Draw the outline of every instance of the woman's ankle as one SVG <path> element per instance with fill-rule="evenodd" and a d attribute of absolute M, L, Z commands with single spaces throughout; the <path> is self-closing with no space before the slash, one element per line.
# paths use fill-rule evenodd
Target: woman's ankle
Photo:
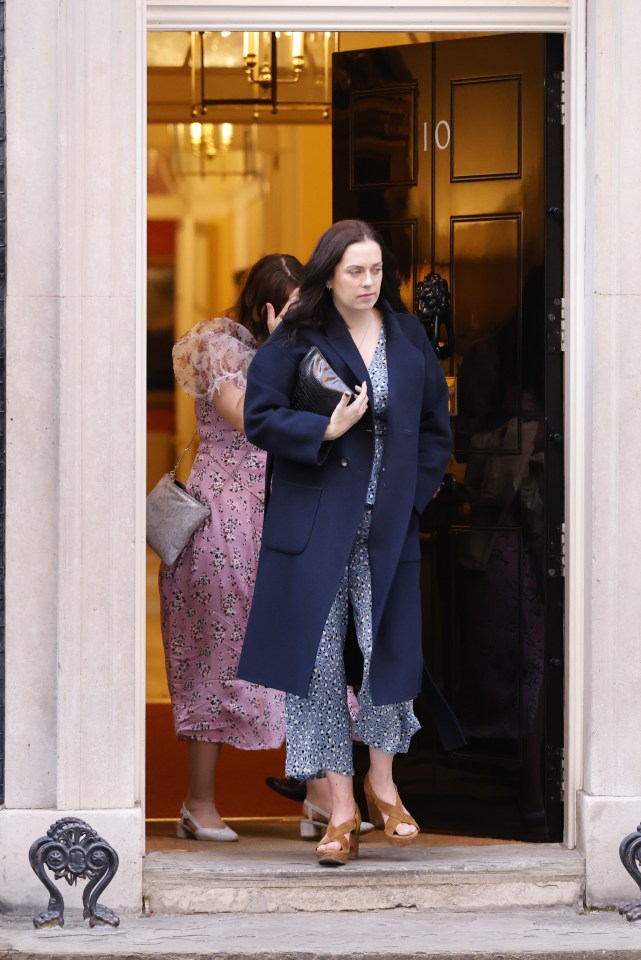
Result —
<path fill-rule="evenodd" d="M 393 801 L 396 794 L 396 788 L 392 773 L 391 771 L 387 772 L 379 772 L 373 771 L 370 767 L 367 777 L 370 787 L 374 794 L 384 800 Z M 390 796 L 392 800 L 387 800 Z"/>
<path fill-rule="evenodd" d="M 214 802 L 210 800 L 204 800 L 189 796 L 187 796 L 184 801 L 184 807 L 191 813 L 198 818 L 198 815 L 212 816 L 210 815 L 219 816 Z"/>
<path fill-rule="evenodd" d="M 342 823 L 349 822 L 356 816 L 357 806 L 355 800 L 352 800 L 351 803 L 341 803 L 334 806 L 331 813 L 331 822 L 336 826 Z"/>
<path fill-rule="evenodd" d="M 306 788 L 306 800 L 314 806 L 326 811 L 330 811 L 332 804 L 332 798 L 330 789 L 326 778 L 320 778 L 307 781 Z"/>

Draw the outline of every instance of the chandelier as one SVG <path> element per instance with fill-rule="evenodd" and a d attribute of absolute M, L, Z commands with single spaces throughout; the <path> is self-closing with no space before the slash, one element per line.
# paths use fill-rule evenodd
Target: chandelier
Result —
<path fill-rule="evenodd" d="M 331 99 L 330 74 L 332 53 L 338 49 L 338 34 L 330 32 L 278 32 L 252 31 L 239 34 L 198 31 L 191 33 L 190 65 L 191 69 L 191 111 L 194 118 L 204 118 L 209 107 L 246 106 L 253 108 L 253 119 L 259 119 L 259 108 L 267 106 L 273 115 L 288 109 L 319 109 L 326 120 L 330 115 Z M 223 81 L 235 96 L 214 96 L 216 82 L 220 85 Z M 299 96 L 285 95 L 296 84 Z M 239 87 L 239 82 L 250 86 L 246 93 Z M 240 46 L 242 36 L 242 60 Z"/>
<path fill-rule="evenodd" d="M 195 121 L 189 124 L 172 124 L 171 171 L 173 175 L 183 177 L 197 176 L 202 178 L 207 176 L 255 178 L 261 176 L 260 166 L 258 162 L 256 137 L 257 133 L 255 124 L 238 127 L 229 122 L 217 123 L 203 123 Z"/>

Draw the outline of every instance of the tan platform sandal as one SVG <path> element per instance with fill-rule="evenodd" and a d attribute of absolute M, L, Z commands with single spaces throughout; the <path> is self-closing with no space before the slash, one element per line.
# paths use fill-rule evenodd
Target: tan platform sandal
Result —
<path fill-rule="evenodd" d="M 349 859 L 357 859 L 358 855 L 361 818 L 358 807 L 352 819 L 336 826 L 330 820 L 325 835 L 315 850 L 319 864 L 326 866 L 334 866 L 345 865 Z M 320 850 L 319 847 L 337 841 L 340 845 L 340 849 L 332 849 Z"/>
<path fill-rule="evenodd" d="M 395 803 L 391 804 L 382 800 L 374 794 L 369 781 L 369 776 L 366 776 L 364 782 L 364 790 L 367 802 L 370 819 L 377 826 L 381 825 L 382 815 L 388 816 L 384 824 L 384 832 L 387 842 L 395 846 L 400 846 L 412 844 L 418 836 L 420 829 L 413 817 L 405 810 L 397 790 Z M 414 832 L 406 835 L 395 833 L 397 826 L 402 823 L 415 827 Z"/>

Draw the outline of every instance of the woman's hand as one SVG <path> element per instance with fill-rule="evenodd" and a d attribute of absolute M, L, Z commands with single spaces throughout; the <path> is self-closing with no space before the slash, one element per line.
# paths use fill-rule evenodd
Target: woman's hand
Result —
<path fill-rule="evenodd" d="M 299 291 L 297 287 L 292 293 L 281 311 L 276 317 L 275 313 L 275 309 L 271 303 L 265 303 L 266 313 L 266 320 L 268 329 L 270 334 L 274 332 L 274 331 L 280 323 L 287 312 L 290 306 L 298 302 L 298 297 Z"/>
<path fill-rule="evenodd" d="M 332 415 L 324 435 L 324 440 L 333 440 L 343 435 L 362 418 L 368 408 L 368 400 L 367 385 L 365 381 L 359 386 L 355 386 L 356 398 L 349 404 L 349 395 L 343 395 Z"/>
<path fill-rule="evenodd" d="M 219 389 L 214 392 L 210 400 L 211 404 L 230 426 L 240 432 L 244 432 L 244 411 L 245 389 L 239 387 L 232 381 L 221 384 Z"/>
<path fill-rule="evenodd" d="M 278 318 L 275 314 L 275 310 L 272 304 L 268 302 L 265 304 L 266 312 L 266 320 L 269 333 L 273 333 L 283 318 L 279 313 Z"/>

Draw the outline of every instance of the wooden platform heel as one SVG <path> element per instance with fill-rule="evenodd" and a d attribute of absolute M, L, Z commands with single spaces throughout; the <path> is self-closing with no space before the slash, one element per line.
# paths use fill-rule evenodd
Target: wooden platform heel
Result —
<path fill-rule="evenodd" d="M 319 864 L 325 866 L 336 866 L 345 865 L 349 859 L 355 860 L 358 856 L 361 818 L 358 807 L 352 819 L 336 826 L 330 820 L 325 835 L 316 849 L 316 854 Z M 319 850 L 320 846 L 337 841 L 340 845 L 340 849 L 333 849 Z"/>

